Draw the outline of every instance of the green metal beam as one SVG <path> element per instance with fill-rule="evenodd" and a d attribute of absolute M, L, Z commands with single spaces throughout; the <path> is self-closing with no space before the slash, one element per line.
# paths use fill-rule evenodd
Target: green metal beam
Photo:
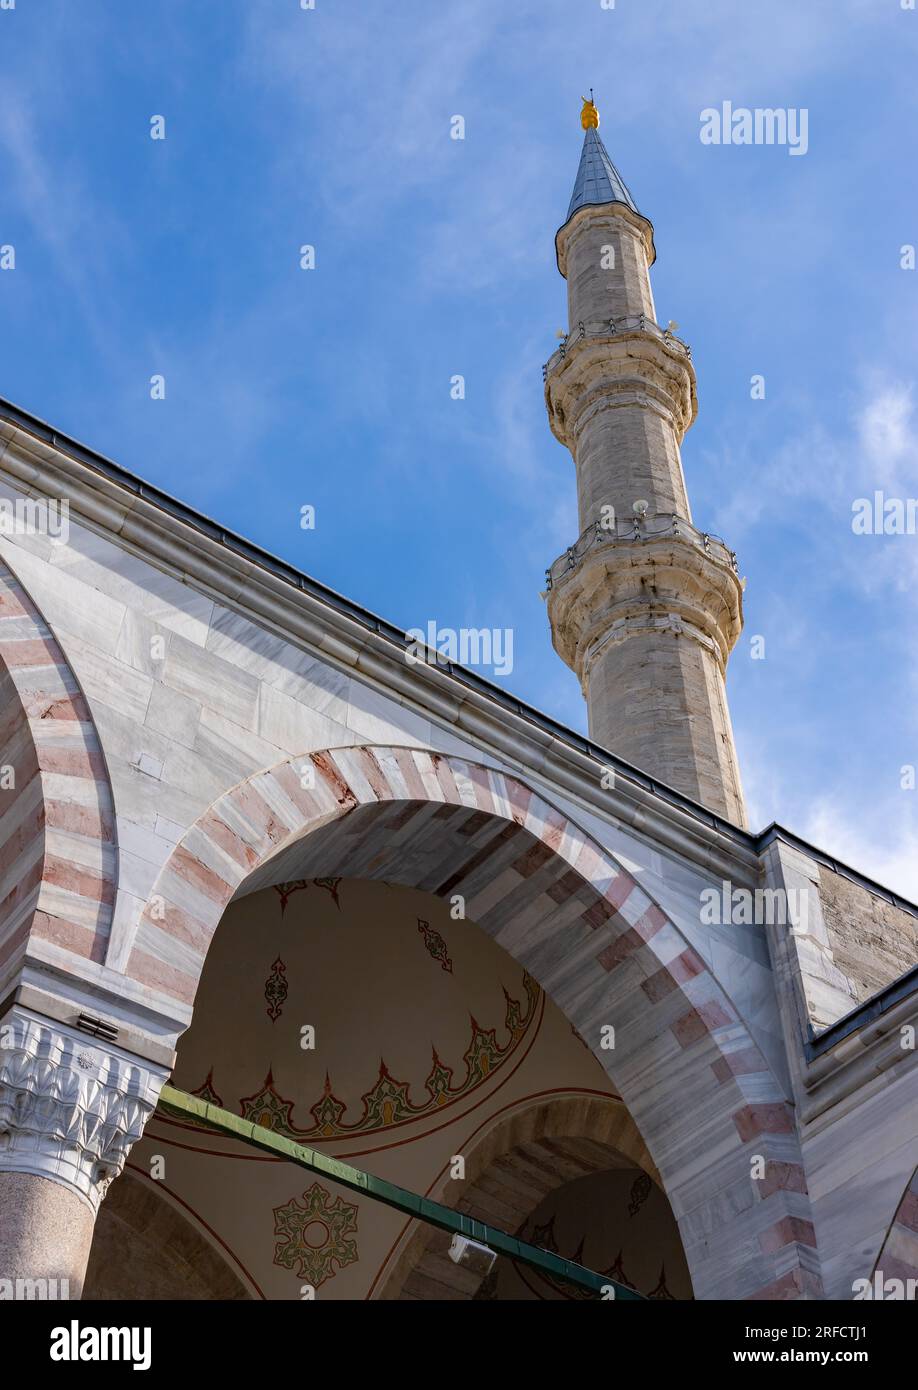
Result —
<path fill-rule="evenodd" d="M 493 1227 L 310 1148 L 169 1085 L 164 1085 L 158 1105 L 165 1110 L 206 1125 L 213 1129 L 321 1175 L 341 1186 L 392 1207 L 411 1217 L 451 1233 L 458 1233 L 545 1274 L 606 1298 L 643 1301 L 643 1296 L 621 1284 L 553 1253 L 528 1244 Z"/>

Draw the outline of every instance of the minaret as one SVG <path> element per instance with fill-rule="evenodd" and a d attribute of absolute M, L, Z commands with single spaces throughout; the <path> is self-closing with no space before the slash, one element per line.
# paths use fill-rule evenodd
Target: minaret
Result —
<path fill-rule="evenodd" d="M 548 611 L 555 650 L 577 674 L 588 705 L 591 737 L 635 766 L 737 824 L 745 826 L 745 813 L 725 689 L 726 663 L 742 629 L 742 588 L 733 554 L 719 539 L 695 529 L 691 517 L 680 456 L 681 441 L 697 415 L 696 381 L 689 347 L 657 323 L 648 272 L 655 258 L 653 226 L 639 211 L 598 135 L 599 117 L 591 98 L 583 107 L 584 144 L 568 215 L 556 238 L 557 261 L 568 288 L 569 332 L 545 368 L 545 397 L 552 431 L 574 456 L 581 537 L 548 571 Z"/>

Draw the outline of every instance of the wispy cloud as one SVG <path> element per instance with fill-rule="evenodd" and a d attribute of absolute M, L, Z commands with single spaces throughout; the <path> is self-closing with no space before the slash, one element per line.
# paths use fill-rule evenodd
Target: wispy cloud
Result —
<path fill-rule="evenodd" d="M 897 799 L 891 798 L 875 810 L 868 824 L 855 807 L 829 798 L 819 799 L 809 809 L 797 831 L 807 840 L 912 901 L 918 901 L 918 811 L 915 800 L 918 792 L 902 790 Z"/>
<path fill-rule="evenodd" d="M 98 348 L 108 356 L 116 356 L 116 349 L 103 309 L 107 282 L 106 267 L 112 254 L 127 249 L 127 236 L 116 211 L 98 200 L 75 160 L 63 168 L 47 149 L 54 141 L 54 105 L 49 106 L 15 77 L 7 76 L 0 88 L 0 153 L 7 202 L 25 219 L 61 281 L 78 304 L 87 330 L 92 334 Z M 26 270 L 20 257 L 20 269 Z"/>

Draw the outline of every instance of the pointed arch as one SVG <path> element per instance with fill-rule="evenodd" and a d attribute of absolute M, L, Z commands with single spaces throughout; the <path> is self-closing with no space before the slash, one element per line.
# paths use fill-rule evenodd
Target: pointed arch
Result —
<path fill-rule="evenodd" d="M 95 1225 L 82 1301 L 108 1301 L 113 1299 L 152 1300 L 245 1300 L 261 1296 L 249 1275 L 233 1268 L 228 1255 L 220 1252 L 215 1242 L 205 1238 L 194 1212 L 182 1209 L 163 1194 L 162 1186 L 130 1165 L 114 1182 L 101 1208 Z"/>
<path fill-rule="evenodd" d="M 74 674 L 48 624 L 8 565 L 0 561 L 0 912 L 0 973 L 9 978 L 32 943 L 38 955 L 63 951 L 97 963 L 103 962 L 111 925 L 116 879 L 116 848 L 112 793 L 99 738 L 88 706 Z"/>
<path fill-rule="evenodd" d="M 626 1108 L 614 1098 L 584 1094 L 557 1095 L 516 1106 L 462 1147 L 466 1178 L 460 1183 L 453 1181 L 447 1165 L 427 1194 L 447 1206 L 516 1234 L 545 1197 L 571 1179 L 615 1167 L 641 1168 L 657 1185 L 661 1184 L 648 1149 Z M 438 1229 L 412 1222 L 379 1276 L 369 1296 L 386 1300 L 418 1296 L 426 1283 L 438 1290 L 438 1297 L 473 1298 L 484 1279 L 454 1265 L 445 1254 L 451 1238 Z"/>
<path fill-rule="evenodd" d="M 226 905 L 235 896 L 299 876 L 341 875 L 403 882 L 461 903 L 468 916 L 534 976 L 597 1055 L 643 1134 L 678 1222 L 698 1297 L 802 1298 L 821 1292 L 816 1244 L 793 1113 L 755 1041 L 716 978 L 671 920 L 607 851 L 520 778 L 471 761 L 418 748 L 356 745 L 288 759 L 241 782 L 215 802 L 171 852 L 143 913 L 128 964 L 128 975 L 147 990 L 189 1014 L 208 946 Z M 611 1028 L 615 1047 L 601 1044 Z"/>

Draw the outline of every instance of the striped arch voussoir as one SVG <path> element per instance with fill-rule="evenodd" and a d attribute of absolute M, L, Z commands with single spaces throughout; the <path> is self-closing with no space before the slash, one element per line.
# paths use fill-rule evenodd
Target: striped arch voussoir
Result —
<path fill-rule="evenodd" d="M 0 968 L 7 974 L 30 949 L 62 963 L 68 954 L 97 962 L 104 961 L 114 902 L 116 854 L 112 793 L 99 739 L 85 698 L 57 640 L 25 590 L 6 565 L 0 562 L 0 887 Z"/>

